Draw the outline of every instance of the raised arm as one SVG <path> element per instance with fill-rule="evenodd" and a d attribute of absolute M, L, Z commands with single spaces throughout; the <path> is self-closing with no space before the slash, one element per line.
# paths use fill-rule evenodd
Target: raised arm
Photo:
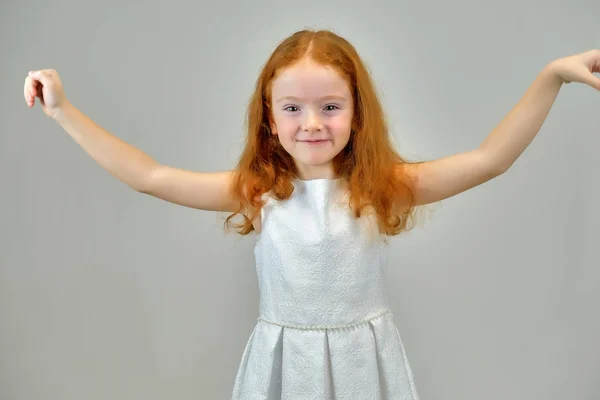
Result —
<path fill-rule="evenodd" d="M 205 172 L 188 171 L 164 165 L 156 165 L 149 173 L 145 182 L 139 191 L 178 205 L 210 211 L 231 212 L 237 211 L 238 204 L 230 194 L 230 187 L 233 177 L 233 171 Z"/>
<path fill-rule="evenodd" d="M 53 70 L 31 71 L 25 81 L 24 96 L 29 107 L 33 107 L 37 97 L 45 114 L 55 120 L 95 161 L 112 175 L 133 189 L 179 205 L 211 211 L 235 211 L 235 205 L 229 193 L 229 187 L 232 175 L 230 171 L 206 173 L 188 171 L 158 164 L 146 153 L 111 134 L 104 129 L 76 108 L 66 99 L 58 73 Z"/>
<path fill-rule="evenodd" d="M 584 83 L 600 91 L 600 79 L 592 74 L 600 71 L 600 50 L 593 50 L 554 61 L 543 69 L 518 103 L 501 122 L 485 139 L 478 149 L 431 161 L 413 164 L 405 164 L 403 171 L 413 179 L 415 186 L 415 202 L 419 205 L 440 201 L 458 194 L 484 183 L 506 172 L 531 143 L 539 131 L 549 112 L 563 83 L 577 82 Z"/>
<path fill-rule="evenodd" d="M 231 171 L 215 172 L 198 172 L 185 170 L 160 164 L 155 161 L 148 155 L 139 149 L 110 134 L 85 115 L 68 103 L 55 115 L 55 119 L 81 146 L 93 159 L 115 177 L 137 191 L 178 205 L 210 211 L 234 211 L 235 206 L 229 194 L 229 187 L 231 180 Z"/>
<path fill-rule="evenodd" d="M 108 132 L 76 108 L 71 103 L 67 103 L 54 114 L 54 119 L 96 162 L 116 178 L 135 190 L 140 191 L 145 187 L 149 173 L 159 165 L 148 154 L 116 137 Z"/>

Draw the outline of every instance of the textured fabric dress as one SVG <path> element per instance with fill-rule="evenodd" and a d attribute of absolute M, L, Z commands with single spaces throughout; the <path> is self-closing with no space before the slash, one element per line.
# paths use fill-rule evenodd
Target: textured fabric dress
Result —
<path fill-rule="evenodd" d="M 258 321 L 247 342 L 235 380 L 232 399 L 241 399 L 386 399 L 419 400 L 413 376 L 400 335 L 387 304 L 384 286 L 384 270 L 387 260 L 387 245 L 377 231 L 375 217 L 371 214 L 355 219 L 348 205 L 342 179 L 293 180 L 293 182 L 294 191 L 289 199 L 281 201 L 265 194 L 267 202 L 261 210 L 262 228 L 256 239 L 255 254 L 260 296 Z"/>

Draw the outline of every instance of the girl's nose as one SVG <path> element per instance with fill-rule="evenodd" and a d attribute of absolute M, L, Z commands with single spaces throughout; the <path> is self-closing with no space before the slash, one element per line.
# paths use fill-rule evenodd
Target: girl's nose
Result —
<path fill-rule="evenodd" d="M 320 118 L 313 112 L 309 112 L 305 121 L 303 129 L 306 131 L 310 131 L 321 130 L 322 128 L 322 124 Z"/>

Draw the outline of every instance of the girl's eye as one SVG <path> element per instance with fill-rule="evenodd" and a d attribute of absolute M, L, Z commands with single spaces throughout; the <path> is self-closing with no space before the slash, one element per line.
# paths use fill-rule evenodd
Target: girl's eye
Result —
<path fill-rule="evenodd" d="M 327 110 L 328 111 L 334 111 L 335 109 L 339 109 L 339 107 L 335 105 L 328 105 L 325 107 Z M 289 106 L 285 108 L 284 109 L 284 110 L 293 112 L 297 111 L 298 107 L 294 106 Z M 333 109 L 328 109 L 329 107 L 333 107 Z M 292 110 L 293 109 L 295 110 Z"/>

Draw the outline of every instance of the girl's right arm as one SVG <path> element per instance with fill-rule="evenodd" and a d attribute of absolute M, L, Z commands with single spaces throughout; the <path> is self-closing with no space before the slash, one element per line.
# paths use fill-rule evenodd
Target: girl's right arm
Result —
<path fill-rule="evenodd" d="M 109 133 L 76 108 L 71 103 L 67 102 L 52 116 L 54 120 L 102 167 L 115 177 L 136 191 L 144 191 L 151 171 L 158 165 L 149 155 Z"/>
<path fill-rule="evenodd" d="M 42 70 L 40 71 L 31 71 L 25 81 L 24 96 L 29 107 L 33 107 L 37 97 L 44 113 L 55 121 L 100 165 L 112 175 L 133 189 L 173 203 L 199 209 L 215 211 L 235 211 L 236 205 L 230 195 L 229 189 L 233 171 L 203 173 L 183 170 L 159 164 L 144 152 L 109 133 L 76 108 L 66 99 L 58 73 L 53 70 Z"/>

